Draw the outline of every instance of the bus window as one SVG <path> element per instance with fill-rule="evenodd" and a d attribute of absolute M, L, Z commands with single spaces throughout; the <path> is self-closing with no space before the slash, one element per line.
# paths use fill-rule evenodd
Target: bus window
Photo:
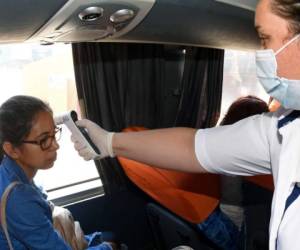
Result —
<path fill-rule="evenodd" d="M 12 96 L 21 94 L 36 96 L 49 103 L 55 114 L 59 114 L 71 110 L 75 110 L 80 114 L 73 69 L 72 52 L 71 45 L 62 44 L 58 44 L 50 46 L 44 46 L 36 44 L 14 44 L 12 45 L 1 45 L 0 48 L 0 73 L 3 86 L 6 90 L 0 92 L 0 104 Z M 35 182 L 42 185 L 48 191 L 49 199 L 56 199 L 60 197 L 92 189 L 100 191 L 102 184 L 97 170 L 93 161 L 89 162 L 84 161 L 77 153 L 74 149 L 70 139 L 70 133 L 67 128 L 63 126 L 62 136 L 59 142 L 60 148 L 58 151 L 58 156 L 53 168 L 46 171 L 39 171 L 35 178 Z"/>
<path fill-rule="evenodd" d="M 253 95 L 258 97 L 268 102 L 269 97 L 263 89 L 256 76 L 255 54 L 252 52 L 232 50 L 225 50 L 224 65 L 223 80 L 222 103 L 221 110 L 221 114 L 220 121 L 222 119 L 232 102 L 242 96 Z"/>

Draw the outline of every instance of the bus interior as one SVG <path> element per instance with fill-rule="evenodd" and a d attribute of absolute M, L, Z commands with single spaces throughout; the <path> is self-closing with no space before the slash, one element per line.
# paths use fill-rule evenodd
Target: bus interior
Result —
<path fill-rule="evenodd" d="M 33 0 L 20 0 L 0 1 L 0 70 L 2 77 L 0 102 L 16 94 L 28 94 L 46 99 L 57 113 L 76 110 L 81 117 L 87 117 L 109 131 L 121 131 L 130 127 L 141 127 L 150 129 L 180 126 L 199 128 L 204 128 L 216 126 L 230 104 L 239 97 L 250 94 L 269 100 L 257 82 L 253 54 L 260 46 L 254 26 L 254 15 L 256 0 L 56 0 L 47 1 Z M 69 132 L 65 129 L 66 138 L 62 139 L 59 159 L 54 168 L 41 174 L 38 181 L 44 182 L 50 198 L 55 204 L 68 208 L 86 233 L 97 231 L 113 231 L 119 240 L 131 250 L 169 250 L 180 245 L 187 245 L 196 250 L 219 249 L 195 227 L 196 222 L 206 216 L 197 211 L 215 205 L 222 195 L 212 195 L 211 190 L 222 193 L 217 175 L 208 178 L 204 175 L 194 177 L 180 173 L 167 173 L 162 170 L 148 172 L 149 166 L 140 166 L 125 159 L 113 158 L 86 162 L 77 155 L 69 138 Z M 265 180 L 243 180 L 240 193 L 245 211 L 243 226 L 243 245 L 241 249 L 250 250 L 268 249 L 268 225 L 273 187 L 265 186 Z M 189 198 L 188 207 L 179 206 Z M 198 185 L 203 187 L 197 191 L 191 190 Z M 160 194 L 167 198 L 167 202 L 161 201 Z M 66 69 L 66 75 L 62 75 L 62 69 Z M 59 53 L 51 52 L 56 47 Z M 207 198 L 211 194 L 215 200 Z M 181 193 L 177 199 L 175 193 Z"/>

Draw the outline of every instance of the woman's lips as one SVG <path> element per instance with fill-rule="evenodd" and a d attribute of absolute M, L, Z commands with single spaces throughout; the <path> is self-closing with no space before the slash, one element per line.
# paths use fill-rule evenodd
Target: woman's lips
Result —
<path fill-rule="evenodd" d="M 55 154 L 53 157 L 49 158 L 49 162 L 53 162 L 57 159 L 57 155 Z"/>

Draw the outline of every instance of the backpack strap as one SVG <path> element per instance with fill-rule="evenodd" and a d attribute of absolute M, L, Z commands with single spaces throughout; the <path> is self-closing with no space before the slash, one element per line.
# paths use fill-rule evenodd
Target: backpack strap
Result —
<path fill-rule="evenodd" d="M 2 196 L 1 201 L 1 225 L 8 243 L 9 249 L 12 250 L 13 250 L 13 248 L 9 235 L 7 227 L 6 214 L 6 209 L 7 199 L 9 195 L 9 194 L 16 185 L 21 184 L 21 182 L 16 181 L 11 183 L 10 183 L 5 190 Z"/>

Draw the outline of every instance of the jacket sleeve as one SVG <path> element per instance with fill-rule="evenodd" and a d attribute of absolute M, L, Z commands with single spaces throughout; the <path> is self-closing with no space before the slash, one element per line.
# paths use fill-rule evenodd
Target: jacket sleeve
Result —
<path fill-rule="evenodd" d="M 14 248 L 18 249 L 22 246 L 32 250 L 72 250 L 64 241 L 53 227 L 51 210 L 47 202 L 38 191 L 34 189 L 34 187 L 28 184 L 23 184 L 15 187 L 11 192 L 8 198 L 6 210 L 7 214 L 7 221 L 8 229 Z"/>

